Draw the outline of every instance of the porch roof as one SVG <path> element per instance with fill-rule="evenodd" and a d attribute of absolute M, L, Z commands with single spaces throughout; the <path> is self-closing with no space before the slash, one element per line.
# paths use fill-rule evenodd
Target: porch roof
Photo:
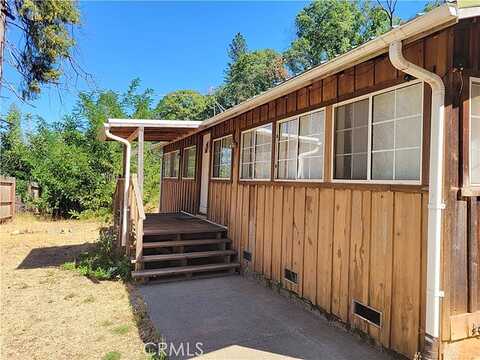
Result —
<path fill-rule="evenodd" d="M 127 139 L 134 140 L 139 129 L 143 129 L 144 133 L 144 141 L 150 141 L 169 142 L 177 138 L 185 135 L 193 130 L 197 129 L 200 125 L 202 121 L 180 120 L 162 120 L 140 119 L 109 119 L 100 130 L 98 135 L 100 140 L 105 141 L 112 141 L 106 135 L 105 133 L 107 129 L 114 135 Z"/>

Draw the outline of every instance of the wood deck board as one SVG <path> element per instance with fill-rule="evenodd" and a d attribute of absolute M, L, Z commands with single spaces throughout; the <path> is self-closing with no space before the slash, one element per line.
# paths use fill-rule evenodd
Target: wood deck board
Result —
<path fill-rule="evenodd" d="M 205 233 L 210 233 L 223 232 L 228 231 L 224 227 L 216 225 L 202 219 L 182 213 L 168 213 L 164 214 L 147 214 L 144 223 L 144 235 L 167 235 L 182 234 Z"/>
<path fill-rule="evenodd" d="M 225 237 L 220 239 L 206 239 L 184 240 L 179 240 L 177 241 L 173 240 L 169 241 L 151 242 L 147 242 L 143 244 L 143 248 L 156 248 L 167 247 L 182 246 L 203 245 L 220 244 L 224 243 L 228 243 L 231 241 Z"/>
<path fill-rule="evenodd" d="M 226 256 L 235 254 L 235 250 L 221 250 L 219 251 L 212 251 L 198 252 L 184 253 L 168 254 L 150 255 L 146 255 L 142 257 L 142 262 L 156 261 L 179 260 L 209 257 Z"/>
<path fill-rule="evenodd" d="M 132 272 L 132 277 L 151 276 L 163 276 L 195 272 L 204 272 L 238 268 L 240 263 L 228 263 L 226 264 L 214 264 L 193 266 L 177 267 L 147 270 L 136 271 Z"/>

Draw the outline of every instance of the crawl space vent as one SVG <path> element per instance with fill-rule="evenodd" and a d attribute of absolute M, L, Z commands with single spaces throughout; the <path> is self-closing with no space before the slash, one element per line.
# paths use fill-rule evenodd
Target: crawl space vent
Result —
<path fill-rule="evenodd" d="M 294 283 L 297 284 L 298 280 L 297 273 L 294 272 L 287 269 L 285 269 L 284 278 L 289 281 Z"/>
<path fill-rule="evenodd" d="M 378 311 L 357 301 L 353 300 L 353 313 L 357 316 L 361 318 L 378 327 L 381 327 L 382 316 L 381 312 Z"/>

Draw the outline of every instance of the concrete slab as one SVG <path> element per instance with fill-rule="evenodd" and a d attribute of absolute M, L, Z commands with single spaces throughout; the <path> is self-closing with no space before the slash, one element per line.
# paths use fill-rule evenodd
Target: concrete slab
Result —
<path fill-rule="evenodd" d="M 360 339 L 335 326 L 329 325 L 327 321 L 258 283 L 239 276 L 228 276 L 215 278 L 140 286 L 140 290 L 149 308 L 151 319 L 168 344 L 178 351 L 169 353 L 171 359 L 191 358 L 200 347 L 206 359 L 279 359 L 285 357 L 307 359 L 336 360 L 352 359 L 361 360 L 391 359 L 388 355 L 365 343 Z M 178 352 L 182 343 L 184 349 Z M 190 351 L 186 353 L 187 346 Z"/>

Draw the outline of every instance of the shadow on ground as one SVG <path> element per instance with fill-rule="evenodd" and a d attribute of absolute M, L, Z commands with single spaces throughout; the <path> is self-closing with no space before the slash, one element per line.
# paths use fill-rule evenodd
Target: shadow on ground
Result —
<path fill-rule="evenodd" d="M 74 261 L 79 255 L 92 249 L 93 243 L 83 243 L 85 244 L 57 246 L 32 249 L 22 262 L 18 265 L 17 269 L 34 269 L 48 267 L 55 267 L 63 265 L 65 262 Z"/>

